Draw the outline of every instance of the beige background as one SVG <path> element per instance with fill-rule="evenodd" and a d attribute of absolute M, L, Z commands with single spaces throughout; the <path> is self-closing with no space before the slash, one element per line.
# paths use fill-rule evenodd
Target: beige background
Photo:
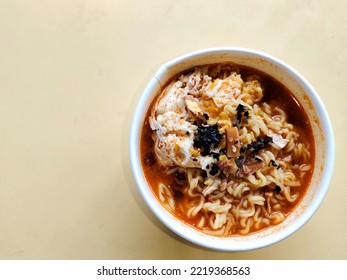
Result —
<path fill-rule="evenodd" d="M 347 31 L 346 2 L 337 0 L 210 1 L 201 0 L 193 1 L 180 0 L 154 1 L 76 0 L 45 1 L 41 0 L 0 0 L 0 259 L 347 259 L 346 231 L 347 191 L 346 179 L 347 101 L 346 85 L 347 43 Z M 282 242 L 266 248 L 243 253 L 223 253 L 202 249 L 187 243 L 163 228 L 149 211 L 142 201 L 131 174 L 128 156 L 128 140 L 130 120 L 136 103 L 146 82 L 160 64 L 189 51 L 215 46 L 235 46 L 257 49 L 282 59 L 302 73 L 316 88 L 332 119 L 336 140 L 336 158 L 334 175 L 327 197 L 316 215 L 299 231 Z"/>

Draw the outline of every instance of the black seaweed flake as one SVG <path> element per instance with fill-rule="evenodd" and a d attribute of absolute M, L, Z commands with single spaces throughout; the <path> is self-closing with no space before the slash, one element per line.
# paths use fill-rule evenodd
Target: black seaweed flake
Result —
<path fill-rule="evenodd" d="M 195 148 L 199 148 L 204 150 L 201 153 L 202 156 L 206 156 L 211 154 L 211 149 L 216 148 L 220 142 L 224 135 L 219 132 L 218 124 L 214 124 L 216 125 L 208 126 L 205 125 L 199 126 L 197 131 L 194 135 L 195 137 L 193 141 L 194 144 L 193 144 Z"/>
<path fill-rule="evenodd" d="M 267 136 L 263 138 L 262 137 L 258 137 L 257 141 L 247 145 L 247 149 L 254 155 L 264 148 L 266 145 L 272 142 L 272 138 Z"/>
<path fill-rule="evenodd" d="M 213 163 L 213 164 L 209 173 L 211 173 L 209 174 L 213 176 L 216 175 L 218 173 L 219 169 L 218 165 L 215 163 Z"/>
<path fill-rule="evenodd" d="M 279 194 L 281 192 L 281 188 L 277 185 L 276 184 L 275 189 L 276 194 Z"/>
<path fill-rule="evenodd" d="M 272 138 L 268 136 L 266 136 L 263 138 L 263 142 L 266 144 L 270 144 L 269 143 L 273 142 Z"/>
<path fill-rule="evenodd" d="M 211 152 L 211 156 L 215 159 L 218 159 L 219 157 L 219 153 L 215 152 Z"/>
<path fill-rule="evenodd" d="M 241 122 L 243 115 L 242 117 L 242 113 L 246 111 L 248 109 L 244 106 L 245 105 L 239 104 L 236 109 L 237 111 L 237 119 L 240 123 Z"/>
<path fill-rule="evenodd" d="M 269 163 L 269 167 L 271 164 L 274 168 L 275 166 L 277 170 L 280 168 L 279 164 L 275 162 L 275 161 L 271 159 Z"/>
<path fill-rule="evenodd" d="M 239 104 L 236 109 L 237 111 L 237 117 L 238 125 L 240 125 L 240 128 L 243 128 L 242 124 L 243 122 L 243 120 L 247 120 L 249 117 L 249 111 L 250 109 L 245 106 L 241 104 Z"/>

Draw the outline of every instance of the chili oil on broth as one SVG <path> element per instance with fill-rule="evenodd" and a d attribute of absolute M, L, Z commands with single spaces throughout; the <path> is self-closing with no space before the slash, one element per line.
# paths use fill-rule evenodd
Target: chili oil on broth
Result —
<path fill-rule="evenodd" d="M 148 110 L 143 126 L 141 137 L 140 147 L 143 170 L 147 181 L 151 189 L 160 203 L 169 211 L 179 219 L 191 226 L 206 233 L 214 235 L 219 230 L 212 228 L 208 222 L 205 222 L 204 227 L 198 226 L 203 216 L 206 221 L 211 217 L 201 210 L 193 217 L 188 217 L 187 212 L 191 206 L 200 204 L 200 198 L 195 198 L 187 195 L 188 190 L 187 173 L 183 173 L 171 168 L 168 175 L 168 168 L 161 165 L 154 151 L 154 140 L 153 136 L 155 132 L 150 126 L 149 119 L 154 105 L 160 97 L 161 92 L 152 102 Z M 236 71 L 244 81 L 246 77 L 255 76 L 259 81 L 263 90 L 263 96 L 259 104 L 266 102 L 271 109 L 280 108 L 286 113 L 287 117 L 286 122 L 293 125 L 294 129 L 299 135 L 298 140 L 309 150 L 310 158 L 305 162 L 312 167 L 304 176 L 300 175 L 300 168 L 292 170 L 296 177 L 300 179 L 301 186 L 291 189 L 297 197 L 293 203 L 288 201 L 281 204 L 281 211 L 286 218 L 295 208 L 307 191 L 312 176 L 314 163 L 314 140 L 312 130 L 307 115 L 300 104 L 289 90 L 279 82 L 270 76 L 258 70 L 248 67 L 232 64 L 227 64 L 231 71 Z M 250 234 L 267 228 L 276 224 L 261 225 L 256 228 L 250 227 L 248 233 L 243 233 L 244 226 L 234 220 L 227 233 L 221 235 L 228 236 Z M 175 203 L 175 209 L 173 210 L 168 206 L 166 198 L 164 202 L 160 198 L 159 187 L 160 183 L 166 186 Z M 190 74 L 194 69 L 182 72 L 171 79 L 163 88 L 164 89 L 181 76 Z M 189 170 L 194 173 L 200 173 L 200 176 L 206 178 L 208 172 L 195 168 Z M 275 192 L 273 185 L 270 187 L 264 186 L 262 189 L 263 193 Z M 216 68 L 219 64 L 214 64 L 207 67 Z M 206 66 L 199 66 L 200 69 Z M 221 112 L 214 112 L 217 115 Z M 226 64 L 222 64 L 223 69 Z M 302 164 L 301 161 L 296 164 Z"/>

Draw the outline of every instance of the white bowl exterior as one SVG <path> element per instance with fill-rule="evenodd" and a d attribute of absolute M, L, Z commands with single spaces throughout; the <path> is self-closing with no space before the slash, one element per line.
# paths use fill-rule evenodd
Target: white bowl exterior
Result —
<path fill-rule="evenodd" d="M 135 111 L 131 128 L 130 139 L 130 158 L 135 179 L 144 199 L 155 215 L 170 229 L 182 237 L 194 243 L 208 248 L 226 251 L 241 251 L 264 247 L 277 242 L 289 236 L 306 223 L 316 211 L 321 203 L 328 189 L 332 175 L 334 163 L 334 141 L 332 127 L 327 113 L 318 95 L 310 84 L 296 71 L 286 64 L 271 56 L 253 50 L 237 48 L 214 48 L 195 52 L 173 59 L 159 68 L 143 92 Z M 162 86 L 175 75 L 194 66 L 220 62 L 230 62 L 255 68 L 269 74 L 285 85 L 296 97 L 307 113 L 314 133 L 316 155 L 314 172 L 310 188 L 300 204 L 281 224 L 248 236 L 226 237 L 222 238 L 205 235 L 179 220 L 162 207 L 148 186 L 142 170 L 139 147 L 140 136 L 143 123 L 148 107 L 155 96 L 159 93 Z"/>

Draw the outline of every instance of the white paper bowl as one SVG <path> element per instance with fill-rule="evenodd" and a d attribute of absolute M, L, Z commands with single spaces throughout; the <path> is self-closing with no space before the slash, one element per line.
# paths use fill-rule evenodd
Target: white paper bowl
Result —
<path fill-rule="evenodd" d="M 240 48 L 213 48 L 193 52 L 174 59 L 162 65 L 155 73 L 144 90 L 139 100 L 133 116 L 130 134 L 130 158 L 133 174 L 139 189 L 146 203 L 160 221 L 178 235 L 191 242 L 207 248 L 225 251 L 244 251 L 264 247 L 276 243 L 294 233 L 308 221 L 320 206 L 328 190 L 333 171 L 335 150 L 334 145 L 334 138 L 331 123 L 325 108 L 317 93 L 309 83 L 295 70 L 285 63 L 269 55 L 252 50 Z M 260 70 L 270 75 L 282 83 L 292 92 L 302 105 L 307 114 L 313 130 L 316 151 L 314 171 L 309 190 L 296 209 L 280 224 L 250 235 L 233 237 L 215 237 L 204 234 L 181 221 L 168 212 L 158 201 L 148 185 L 142 170 L 140 155 L 140 140 L 141 130 L 148 107 L 155 96 L 160 93 L 161 88 L 170 78 L 184 70 L 200 65 L 220 62 L 231 62 Z"/>

